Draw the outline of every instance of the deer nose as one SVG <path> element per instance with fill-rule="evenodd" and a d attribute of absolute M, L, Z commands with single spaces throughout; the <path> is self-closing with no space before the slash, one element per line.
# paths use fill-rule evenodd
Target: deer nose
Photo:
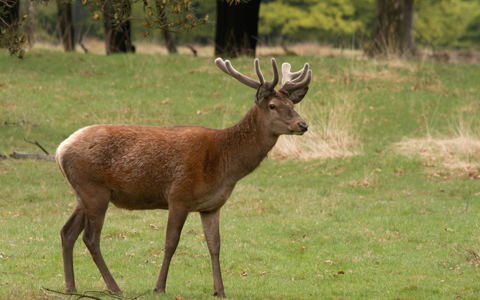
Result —
<path fill-rule="evenodd" d="M 308 124 L 304 123 L 306 124 L 298 123 L 299 128 L 301 132 L 306 132 L 308 129 Z"/>

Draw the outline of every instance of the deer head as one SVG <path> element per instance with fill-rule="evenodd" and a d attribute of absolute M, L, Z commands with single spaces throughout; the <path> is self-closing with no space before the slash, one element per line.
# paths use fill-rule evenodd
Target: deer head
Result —
<path fill-rule="evenodd" d="M 312 73 L 309 69 L 309 65 L 307 62 L 303 69 L 297 72 L 290 73 L 291 66 L 287 63 L 282 64 L 282 85 L 278 93 L 275 89 L 279 79 L 277 64 L 274 58 L 271 59 L 273 74 L 273 79 L 266 82 L 260 69 L 259 60 L 255 58 L 254 67 L 259 80 L 252 79 L 242 74 L 233 68 L 229 60 L 224 61 L 220 58 L 217 58 L 214 63 L 224 72 L 246 85 L 257 90 L 255 97 L 255 102 L 262 114 L 265 125 L 274 135 L 289 134 L 294 134 L 301 135 L 308 130 L 308 125 L 294 109 L 294 105 L 300 102 L 305 96 L 308 90 L 308 86 L 312 77 Z"/>

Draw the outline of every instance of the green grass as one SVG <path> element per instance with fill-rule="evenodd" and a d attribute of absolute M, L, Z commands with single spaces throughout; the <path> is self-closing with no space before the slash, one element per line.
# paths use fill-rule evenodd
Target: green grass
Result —
<path fill-rule="evenodd" d="M 470 131 L 478 133 L 480 116 L 479 66 L 438 64 L 425 62 L 396 63 L 315 57 L 278 57 L 277 62 L 289 61 L 297 70 L 307 61 L 311 63 L 314 76 L 309 93 L 300 106 L 306 112 L 311 105 L 325 105 L 345 98 L 357 110 L 351 122 L 361 136 L 361 154 L 349 158 L 304 161 L 267 159 L 254 173 L 241 180 L 221 213 L 221 263 L 227 296 L 233 299 L 456 299 L 478 299 L 480 274 L 475 254 L 480 252 L 478 220 L 480 216 L 479 181 L 469 179 L 466 171 L 444 168 L 440 163 L 429 167 L 418 156 L 408 157 L 395 152 L 394 145 L 404 137 L 449 136 L 460 115 L 469 121 Z M 109 57 L 35 50 L 24 62 L 9 58 L 4 52 L 0 56 L 0 146 L 0 153 L 7 155 L 15 151 L 41 153 L 37 147 L 23 141 L 23 137 L 37 141 L 51 153 L 66 137 L 83 126 L 99 123 L 116 123 L 158 125 L 198 125 L 221 128 L 235 124 L 253 104 L 254 92 L 215 68 L 212 58 L 194 58 L 186 56 L 114 55 Z M 0 162 L 0 299 L 49 298 L 40 287 L 63 291 L 63 272 L 59 231 L 72 212 L 74 200 L 69 187 L 54 162 L 6 159 Z M 124 211 L 112 206 L 108 211 L 101 244 L 106 262 L 125 295 L 131 297 L 152 290 L 160 270 L 167 213 L 163 211 Z M 166 295 L 146 294 L 141 299 L 174 299 L 177 294 L 187 299 L 212 299 L 213 283 L 209 257 L 198 214 L 191 214 L 188 219 L 170 269 Z M 74 251 L 74 266 L 78 291 L 101 290 L 106 286 L 80 238 Z M 240 58 L 232 63 L 238 70 L 254 76 L 252 58 Z M 260 62 L 268 79 L 272 76 L 266 58 Z"/>

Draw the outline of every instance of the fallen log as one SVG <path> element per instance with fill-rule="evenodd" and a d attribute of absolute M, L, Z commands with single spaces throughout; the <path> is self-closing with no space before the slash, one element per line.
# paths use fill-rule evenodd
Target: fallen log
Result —
<path fill-rule="evenodd" d="M 38 154 L 21 152 L 14 152 L 8 156 L 12 157 L 10 158 L 17 159 L 36 159 L 51 160 L 55 160 L 55 155 Z"/>

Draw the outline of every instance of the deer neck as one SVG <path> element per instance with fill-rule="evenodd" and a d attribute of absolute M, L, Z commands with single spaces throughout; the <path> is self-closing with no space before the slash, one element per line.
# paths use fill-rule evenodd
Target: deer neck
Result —
<path fill-rule="evenodd" d="M 263 159 L 267 156 L 268 152 L 272 149 L 277 141 L 278 136 L 271 133 L 267 128 L 257 105 L 254 105 L 239 123 L 232 127 L 222 130 L 222 141 L 221 146 L 226 148 L 224 159 L 229 162 L 225 164 L 227 173 L 236 181 L 247 175 L 257 168 Z"/>

